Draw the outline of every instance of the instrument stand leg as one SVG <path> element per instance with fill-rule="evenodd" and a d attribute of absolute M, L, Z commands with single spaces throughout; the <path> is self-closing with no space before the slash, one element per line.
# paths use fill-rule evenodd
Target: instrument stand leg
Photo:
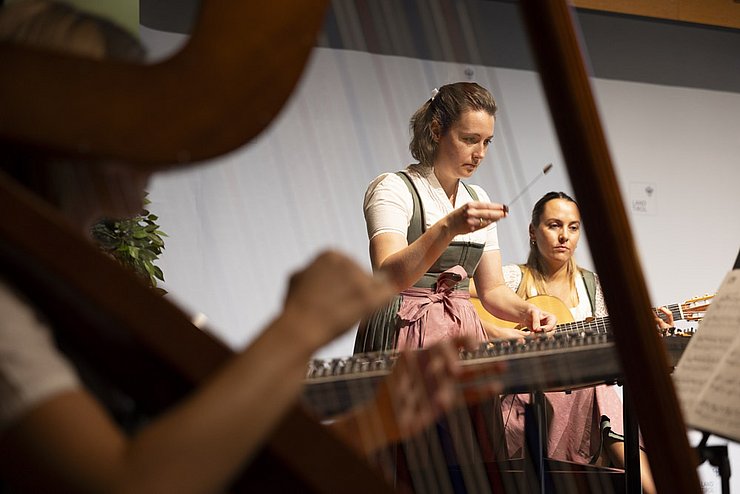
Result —
<path fill-rule="evenodd" d="M 623 405 L 625 452 L 625 485 L 627 494 L 638 494 L 642 492 L 640 465 L 639 431 L 638 424 L 632 411 L 630 394 L 626 383 L 623 387 Z"/>
<path fill-rule="evenodd" d="M 707 446 L 706 444 L 709 437 L 709 433 L 704 432 L 700 444 L 695 448 L 701 462 L 708 461 L 712 466 L 716 467 L 720 476 L 722 486 L 720 491 L 724 494 L 730 494 L 730 482 L 731 470 L 727 446 L 725 445 Z"/>
<path fill-rule="evenodd" d="M 534 468 L 534 477 L 538 482 L 538 492 L 541 494 L 549 493 L 554 491 L 552 481 L 545 467 L 545 460 L 547 453 L 547 430 L 544 393 L 540 391 L 532 392 L 532 398 L 529 404 L 525 406 L 525 437 L 527 449 L 529 453 L 531 464 Z"/>

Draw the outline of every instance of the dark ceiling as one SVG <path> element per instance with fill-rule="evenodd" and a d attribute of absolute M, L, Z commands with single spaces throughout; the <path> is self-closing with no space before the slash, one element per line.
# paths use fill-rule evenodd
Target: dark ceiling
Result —
<path fill-rule="evenodd" d="M 393 3 L 367 0 L 341 0 L 334 3 L 327 14 L 324 32 L 317 42 L 319 46 L 366 51 L 384 54 L 530 70 L 534 67 L 516 2 L 503 0 L 439 0 L 435 12 L 430 6 L 432 2 L 421 0 L 397 0 Z M 740 30 L 593 11 L 579 10 L 577 16 L 593 76 L 603 78 L 734 92 L 740 92 Z M 187 34 L 196 20 L 200 4 L 200 0 L 140 0 L 140 23 L 149 28 Z M 431 18 L 443 10 L 446 33 L 456 41 L 472 33 L 476 49 L 457 49 L 439 45 L 439 40 L 430 29 Z"/>

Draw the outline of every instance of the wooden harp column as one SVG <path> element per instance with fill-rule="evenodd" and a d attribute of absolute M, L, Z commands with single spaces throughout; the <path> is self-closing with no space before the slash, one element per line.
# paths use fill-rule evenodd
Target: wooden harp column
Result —
<path fill-rule="evenodd" d="M 3 70 L 0 76 L 0 141 L 49 153 L 93 159 L 112 158 L 152 171 L 222 155 L 247 143 L 272 121 L 294 89 L 320 30 L 327 4 L 325 0 L 277 0 L 261 4 L 216 0 L 204 2 L 195 29 L 184 50 L 158 65 L 140 65 L 110 61 L 96 61 L 0 42 Z M 137 356 L 157 368 L 157 385 L 145 382 L 121 383 L 135 397 L 145 397 L 152 412 L 206 380 L 233 352 L 192 325 L 184 313 L 145 286 L 72 229 L 61 216 L 0 173 L 0 206 L 8 215 L 0 227 L 0 273 L 30 294 L 75 340 L 87 342 L 81 353 L 99 353 L 109 379 L 127 379 L 114 373 L 115 348 L 101 349 L 93 332 L 103 327 L 113 331 L 113 341 L 127 341 L 139 347 Z M 263 478 L 264 470 L 278 463 L 271 473 L 284 477 L 292 474 L 303 492 L 333 493 L 344 492 L 389 493 L 390 487 L 348 448 L 296 405 L 278 426 L 258 459 L 261 471 L 248 471 L 235 486 L 263 492 L 273 479 Z"/>
<path fill-rule="evenodd" d="M 202 2 L 197 22 L 187 43 L 178 53 L 160 63 L 148 65 L 86 59 L 74 56 L 0 43 L 0 55 L 4 68 L 0 78 L 0 139 L 61 153 L 94 158 L 114 158 L 132 165 L 154 169 L 178 166 L 223 155 L 247 143 L 271 123 L 291 94 L 302 73 L 322 25 L 328 0 L 279 0 L 263 3 L 210 0 Z"/>
<path fill-rule="evenodd" d="M 686 430 L 650 309 L 650 301 L 603 131 L 599 118 L 570 9 L 565 0 L 520 0 L 524 18 L 571 181 L 581 207 L 581 213 L 587 225 L 598 225 L 599 234 L 588 238 L 593 254 L 595 266 L 602 282 L 619 355 L 645 441 L 657 489 L 666 493 L 701 493 L 696 467 L 695 453 L 689 446 Z"/>

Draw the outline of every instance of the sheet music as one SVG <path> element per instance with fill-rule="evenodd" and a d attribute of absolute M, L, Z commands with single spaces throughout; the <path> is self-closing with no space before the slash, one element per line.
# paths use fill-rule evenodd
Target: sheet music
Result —
<path fill-rule="evenodd" d="M 679 399 L 688 425 L 695 428 L 708 431 L 733 439 L 740 439 L 740 270 L 734 270 L 727 275 L 706 314 L 700 328 L 692 338 L 673 375 Z"/>

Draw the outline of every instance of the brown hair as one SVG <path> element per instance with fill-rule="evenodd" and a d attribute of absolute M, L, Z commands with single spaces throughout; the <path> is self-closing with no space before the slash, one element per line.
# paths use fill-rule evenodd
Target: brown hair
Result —
<path fill-rule="evenodd" d="M 437 150 L 437 143 L 432 132 L 432 123 L 436 121 L 439 126 L 441 134 L 443 136 L 465 111 L 485 111 L 495 117 L 497 109 L 496 103 L 489 91 L 476 83 L 470 82 L 458 82 L 442 86 L 437 93 L 420 107 L 411 118 L 409 126 L 412 137 L 409 148 L 413 157 L 418 161 L 421 166 L 432 166 Z"/>
<path fill-rule="evenodd" d="M 83 12 L 70 5 L 50 0 L 24 0 L 0 7 L 0 41 L 8 41 L 40 49 L 44 49 L 89 58 L 141 62 L 145 60 L 145 49 L 134 36 L 114 23 L 94 15 Z M 52 202 L 56 202 L 54 189 L 48 169 L 49 165 L 59 162 L 58 158 L 51 159 L 42 149 L 31 149 L 10 143 L 3 143 L 3 155 L 0 161 L 0 169 L 28 188 Z"/>
<path fill-rule="evenodd" d="M 547 291 L 543 274 L 544 270 L 544 265 L 541 254 L 537 245 L 535 242 L 530 242 L 530 249 L 526 265 L 524 266 L 522 279 L 516 293 L 521 297 L 527 299 L 530 295 L 531 289 L 533 286 L 537 294 L 546 295 Z M 572 203 L 578 206 L 577 202 L 567 194 L 563 192 L 549 192 L 536 202 L 533 208 L 532 213 L 530 226 L 535 228 L 540 224 L 542 215 L 546 204 L 552 200 L 559 199 L 563 199 Z M 573 257 L 571 257 L 567 266 L 567 273 L 569 278 L 571 295 L 575 293 L 575 277 L 579 269 Z M 571 302 L 575 303 L 575 299 Z"/>
<path fill-rule="evenodd" d="M 13 3 L 0 8 L 0 40 L 22 43 L 24 45 L 98 59 L 107 58 L 119 60 L 143 62 L 146 54 L 145 49 L 134 36 L 114 23 L 100 17 L 83 12 L 70 5 L 50 0 L 26 0 Z"/>

